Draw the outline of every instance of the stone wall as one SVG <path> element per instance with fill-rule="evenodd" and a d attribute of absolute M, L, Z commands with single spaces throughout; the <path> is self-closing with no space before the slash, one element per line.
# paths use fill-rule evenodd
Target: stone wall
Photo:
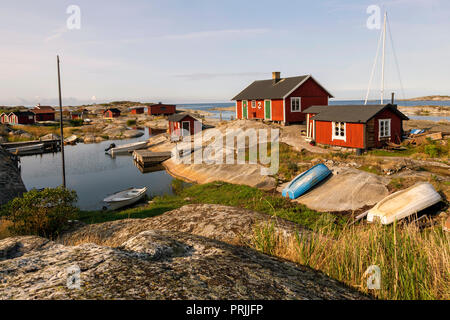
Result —
<path fill-rule="evenodd" d="M 0 205 L 2 205 L 14 198 L 20 195 L 27 190 L 24 185 L 19 171 L 9 156 L 9 153 L 0 146 Z"/>

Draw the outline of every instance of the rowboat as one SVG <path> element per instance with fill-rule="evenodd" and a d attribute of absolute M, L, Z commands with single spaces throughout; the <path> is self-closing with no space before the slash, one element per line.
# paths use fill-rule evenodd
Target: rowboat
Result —
<path fill-rule="evenodd" d="M 302 195 L 312 188 L 327 177 L 332 172 L 323 164 L 317 164 L 308 170 L 302 173 L 296 177 L 290 182 L 288 186 L 283 189 L 282 194 L 283 197 L 288 197 L 291 199 L 295 199 Z"/>
<path fill-rule="evenodd" d="M 44 147 L 44 143 L 38 143 L 40 144 L 36 144 L 25 146 L 10 148 L 8 148 L 7 151 L 12 153 L 19 154 L 19 155 L 25 153 L 41 151 L 43 151 Z"/>
<path fill-rule="evenodd" d="M 148 143 L 148 141 L 139 141 L 141 142 L 136 142 L 123 145 L 114 147 L 107 150 L 105 152 L 113 156 L 114 156 L 114 154 L 124 153 L 128 153 L 135 150 L 141 149 L 146 147 Z"/>
<path fill-rule="evenodd" d="M 71 136 L 65 139 L 64 138 L 64 143 L 67 144 L 75 144 L 77 141 L 78 137 L 75 135 L 71 135 Z"/>
<path fill-rule="evenodd" d="M 372 209 L 370 209 L 367 215 L 367 221 L 370 222 L 379 221 L 384 225 L 393 223 L 395 220 L 399 220 L 408 217 L 437 203 L 442 200 L 441 196 L 435 190 L 431 184 L 425 182 L 421 182 L 403 190 L 394 193 L 388 196 L 375 205 Z"/>
<path fill-rule="evenodd" d="M 126 190 L 115 193 L 109 196 L 104 199 L 105 205 L 104 209 L 112 210 L 116 210 L 125 206 L 127 206 L 135 203 L 142 199 L 146 195 L 147 187 L 141 188 L 130 188 Z"/>

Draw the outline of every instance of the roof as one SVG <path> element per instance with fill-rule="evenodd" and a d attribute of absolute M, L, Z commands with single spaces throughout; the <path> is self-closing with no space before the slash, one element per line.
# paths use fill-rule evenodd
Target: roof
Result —
<path fill-rule="evenodd" d="M 319 106 L 312 106 L 302 111 L 305 113 L 316 113 L 313 120 L 320 121 L 338 121 L 342 122 L 365 123 L 379 113 L 387 108 L 399 116 L 402 120 L 408 120 L 409 118 L 398 110 L 396 105 L 388 104 L 383 105 L 341 105 Z"/>
<path fill-rule="evenodd" d="M 273 79 L 263 80 L 259 80 L 255 81 L 233 98 L 232 100 L 242 100 L 265 99 L 283 99 L 289 95 L 293 91 L 300 86 L 309 79 L 313 79 L 317 84 L 325 90 L 330 97 L 334 97 L 310 75 L 303 75 L 301 76 L 291 77 L 285 78 L 281 78 L 278 82 L 274 83 Z"/>
<path fill-rule="evenodd" d="M 119 109 L 115 108 L 110 108 L 106 109 L 103 113 L 104 113 L 108 111 L 112 111 L 114 113 L 121 113 L 121 111 Z"/>
<path fill-rule="evenodd" d="M 178 113 L 180 114 L 175 114 L 168 117 L 168 121 L 177 122 L 181 121 L 182 120 L 186 117 L 189 116 L 195 120 L 198 121 L 200 121 L 191 115 L 192 114 L 186 113 Z"/>
<path fill-rule="evenodd" d="M 30 110 L 36 114 L 50 113 L 54 113 L 55 111 L 55 109 L 53 107 L 49 106 L 36 106 Z"/>
<path fill-rule="evenodd" d="M 13 114 L 17 116 L 34 116 L 35 114 L 33 112 L 29 111 L 14 111 L 16 112 L 11 112 L 9 115 Z"/>
<path fill-rule="evenodd" d="M 149 106 L 150 108 L 156 106 L 171 106 L 175 107 L 177 105 L 173 104 L 169 104 L 157 103 L 158 104 L 154 104 Z"/>
<path fill-rule="evenodd" d="M 130 109 L 128 110 L 139 109 L 143 109 L 147 106 L 133 106 L 128 108 Z"/>

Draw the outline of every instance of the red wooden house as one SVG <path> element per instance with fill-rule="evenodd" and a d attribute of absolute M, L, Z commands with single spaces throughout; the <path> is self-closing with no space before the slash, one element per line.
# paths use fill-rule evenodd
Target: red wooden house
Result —
<path fill-rule="evenodd" d="M 328 105 L 328 99 L 334 97 L 310 75 L 285 78 L 280 78 L 280 72 L 273 72 L 272 79 L 255 81 L 232 99 L 236 101 L 236 119 L 262 119 L 276 121 L 284 123 L 302 122 L 306 120 L 306 115 L 302 112 L 311 105 Z"/>
<path fill-rule="evenodd" d="M 107 108 L 103 113 L 103 118 L 107 119 L 111 119 L 116 118 L 120 116 L 121 112 L 119 109 L 115 108 Z"/>
<path fill-rule="evenodd" d="M 304 111 L 307 115 L 307 138 L 320 144 L 338 146 L 350 148 L 365 149 L 381 147 L 388 142 L 400 143 L 403 132 L 402 125 L 402 120 L 408 120 L 408 117 L 401 113 L 394 104 L 388 104 L 384 105 L 348 105 L 318 106 L 312 106 Z"/>
<path fill-rule="evenodd" d="M 79 110 L 76 110 L 70 111 L 70 119 L 73 120 L 84 119 L 88 113 L 87 110 L 83 109 Z"/>
<path fill-rule="evenodd" d="M 176 113 L 176 107 L 175 105 L 171 105 L 159 103 L 147 107 L 149 116 L 150 115 L 171 115 Z"/>
<path fill-rule="evenodd" d="M 15 112 L 11 112 L 8 116 L 8 123 L 11 124 L 34 124 L 36 120 L 35 119 L 35 115 L 33 112 L 29 111 L 17 111 Z"/>
<path fill-rule="evenodd" d="M 136 106 L 128 108 L 130 109 L 130 113 L 133 114 L 143 114 L 144 112 L 145 107 L 143 106 Z"/>
<path fill-rule="evenodd" d="M 55 110 L 53 107 L 49 106 L 42 106 L 38 105 L 31 109 L 31 111 L 35 114 L 36 118 L 36 121 L 55 121 Z"/>
<path fill-rule="evenodd" d="M 191 115 L 187 113 L 182 113 L 178 114 L 172 115 L 168 117 L 169 125 L 169 134 L 178 136 L 191 135 L 198 133 L 202 130 L 202 123 Z"/>
<path fill-rule="evenodd" d="M 6 113 L 2 113 L 0 116 L 0 123 L 5 124 L 7 124 L 9 122 L 9 118 L 7 114 Z"/>

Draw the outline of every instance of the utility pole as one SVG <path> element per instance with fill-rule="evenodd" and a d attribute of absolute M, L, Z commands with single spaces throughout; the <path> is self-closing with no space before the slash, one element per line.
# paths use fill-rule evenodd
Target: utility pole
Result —
<path fill-rule="evenodd" d="M 60 73 L 60 66 L 59 55 L 57 55 L 57 67 L 58 81 L 59 99 L 60 119 L 60 138 L 62 161 L 62 179 L 63 187 L 66 188 L 65 169 L 64 145 L 63 124 L 62 102 L 61 90 Z"/>

